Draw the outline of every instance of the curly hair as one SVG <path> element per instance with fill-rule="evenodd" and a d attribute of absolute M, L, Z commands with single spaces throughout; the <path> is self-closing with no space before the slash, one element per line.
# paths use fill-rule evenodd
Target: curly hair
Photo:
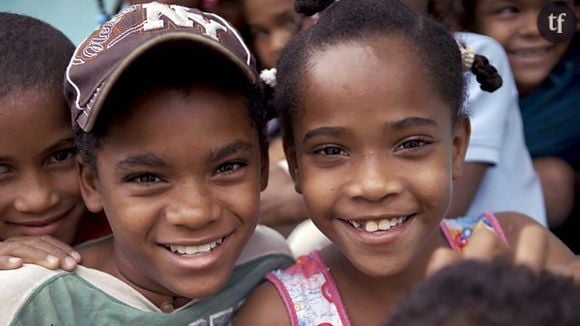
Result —
<path fill-rule="evenodd" d="M 386 325 L 432 326 L 439 325 L 483 325 L 487 326 L 514 325 L 538 326 L 547 325 L 580 325 L 580 286 L 571 279 L 545 272 L 537 273 L 523 266 L 515 266 L 499 260 L 490 262 L 467 261 L 456 264 L 443 269 L 417 285 L 394 309 Z"/>

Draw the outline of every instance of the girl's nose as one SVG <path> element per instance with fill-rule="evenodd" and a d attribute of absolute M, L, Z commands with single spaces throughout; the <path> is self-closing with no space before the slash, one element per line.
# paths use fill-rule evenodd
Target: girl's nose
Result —
<path fill-rule="evenodd" d="M 354 199 L 363 199 L 370 202 L 377 202 L 401 193 L 404 189 L 404 184 L 401 178 L 389 166 L 386 161 L 375 157 L 368 157 L 354 164 L 353 169 L 352 178 L 347 190 L 348 195 Z"/>
<path fill-rule="evenodd" d="M 23 213 L 29 213 L 34 214 L 43 213 L 57 205 L 60 200 L 59 192 L 55 188 L 53 183 L 59 180 L 53 180 L 52 176 L 44 175 L 41 173 L 27 173 L 22 176 L 23 178 L 17 191 L 14 202 L 14 206 L 17 211 Z"/>

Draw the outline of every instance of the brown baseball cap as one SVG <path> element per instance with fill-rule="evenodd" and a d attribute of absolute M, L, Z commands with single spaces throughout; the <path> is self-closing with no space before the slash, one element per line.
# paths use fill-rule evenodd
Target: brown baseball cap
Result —
<path fill-rule="evenodd" d="M 109 93 L 118 79 L 129 66 L 144 54 L 154 48 L 158 49 L 166 44 L 178 41 L 186 44 L 191 43 L 192 48 L 203 48 L 216 54 L 216 59 L 226 60 L 234 64 L 249 83 L 254 84 L 258 82 L 257 72 L 254 58 L 236 30 L 224 19 L 214 14 L 176 5 L 169 5 L 152 2 L 132 6 L 124 10 L 101 26 L 78 46 L 66 70 L 65 93 L 71 111 L 72 119 L 86 132 L 92 130 L 97 117 Z"/>

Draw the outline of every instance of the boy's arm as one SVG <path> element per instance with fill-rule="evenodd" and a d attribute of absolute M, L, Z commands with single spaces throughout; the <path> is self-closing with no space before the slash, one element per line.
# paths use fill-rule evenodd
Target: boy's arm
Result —
<path fill-rule="evenodd" d="M 67 244 L 47 235 L 41 236 L 26 236 L 9 238 L 4 241 L 0 242 L 0 270 L 15 269 L 22 267 L 23 263 L 29 263 L 39 265 L 49 269 L 56 269 L 60 268 L 64 270 L 70 271 L 74 270 L 81 259 L 80 254 Z"/>
<path fill-rule="evenodd" d="M 253 291 L 236 314 L 234 321 L 234 325 L 238 326 L 253 325 L 251 326 L 272 325 L 277 325 L 282 326 L 287 325 L 291 325 L 290 319 L 287 312 L 283 301 L 274 285 L 269 282 L 264 282 Z"/>

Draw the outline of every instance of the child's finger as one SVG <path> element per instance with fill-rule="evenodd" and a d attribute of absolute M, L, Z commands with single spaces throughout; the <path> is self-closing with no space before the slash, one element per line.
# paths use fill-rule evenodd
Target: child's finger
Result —
<path fill-rule="evenodd" d="M 20 258 L 25 263 L 30 263 L 39 265 L 49 269 L 57 269 L 61 263 L 60 259 L 43 250 L 42 248 L 35 247 L 23 242 L 9 242 L 5 241 L 0 244 L 0 255 L 16 257 Z"/>
<path fill-rule="evenodd" d="M 74 259 L 78 262 L 82 261 L 81 260 L 81 255 L 74 248 L 67 244 L 61 241 L 49 236 L 45 237 L 43 237 L 43 239 L 51 244 L 56 248 L 58 248 Z"/>
<path fill-rule="evenodd" d="M 19 268 L 23 265 L 23 262 L 21 258 L 9 256 L 0 256 L 0 270 L 7 270 Z"/>
<path fill-rule="evenodd" d="M 69 246 L 49 236 L 45 237 L 41 237 L 34 240 L 30 245 L 30 246 L 38 248 L 59 260 L 60 267 L 65 270 L 70 271 L 74 270 L 80 260 L 80 255 Z M 73 252 L 78 257 L 78 261 L 73 255 Z"/>
<path fill-rule="evenodd" d="M 511 255 L 509 249 L 494 232 L 486 229 L 481 229 L 481 230 L 473 234 L 468 243 L 462 250 L 463 257 L 466 259 L 475 259 L 483 261 L 490 261 L 499 256 Z"/>
<path fill-rule="evenodd" d="M 548 233 L 545 232 L 542 227 L 535 225 L 526 225 L 521 230 L 514 248 L 512 247 L 514 251 L 514 263 L 519 264 L 523 264 L 536 271 L 539 271 L 545 268 L 548 254 Z"/>
<path fill-rule="evenodd" d="M 433 253 L 428 264 L 427 271 L 428 276 L 447 266 L 448 266 L 461 260 L 461 255 L 448 248 L 437 248 Z"/>

